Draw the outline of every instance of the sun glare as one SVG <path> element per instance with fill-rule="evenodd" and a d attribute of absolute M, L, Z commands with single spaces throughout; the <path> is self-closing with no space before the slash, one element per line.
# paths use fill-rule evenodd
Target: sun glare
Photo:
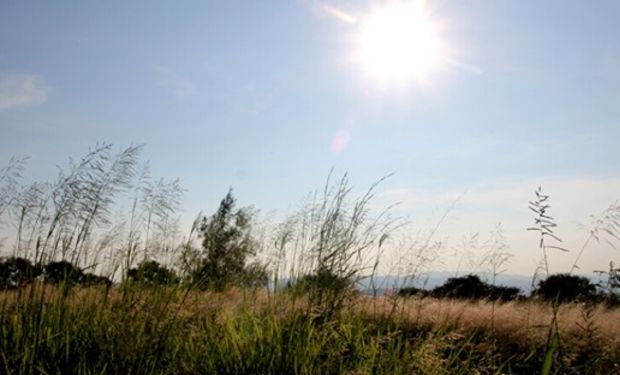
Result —
<path fill-rule="evenodd" d="M 436 25 L 432 23 L 423 2 L 389 4 L 377 9 L 368 16 L 359 20 L 359 27 L 357 59 L 362 66 L 366 73 L 378 79 L 384 83 L 405 83 L 411 81 L 424 81 L 437 65 L 439 60 L 440 46 L 437 35 Z"/>

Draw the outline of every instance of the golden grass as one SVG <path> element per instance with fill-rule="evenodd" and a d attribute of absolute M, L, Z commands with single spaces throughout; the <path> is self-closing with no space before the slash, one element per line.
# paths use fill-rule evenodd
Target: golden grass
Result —
<path fill-rule="evenodd" d="M 528 301 L 497 303 L 482 300 L 476 301 L 411 297 L 395 299 L 388 296 L 376 297 L 359 296 L 353 299 L 346 311 L 375 318 L 388 317 L 433 331 L 448 328 L 451 332 L 464 334 L 480 329 L 487 331 L 491 330 L 497 335 L 518 341 L 545 340 L 553 317 L 553 309 L 550 304 L 537 301 Z M 199 318 L 203 316 L 220 317 L 229 317 L 243 310 L 273 314 L 279 317 L 285 317 L 292 312 L 308 309 L 308 300 L 283 293 L 274 295 L 263 291 L 248 291 L 233 289 L 223 292 L 193 292 L 186 293 L 182 290 L 167 289 L 159 291 L 166 295 L 166 309 L 185 319 Z M 591 307 L 588 315 L 588 306 L 581 303 L 560 304 L 558 311 L 558 325 L 562 335 L 578 338 L 591 333 L 608 345 L 620 348 L 620 309 L 599 305 Z M 67 303 L 75 307 L 96 306 L 104 303 L 101 286 L 88 288 L 75 288 L 68 297 Z M 0 291 L 0 304 L 8 308 L 29 294 L 29 287 L 18 291 Z M 152 291 L 142 290 L 132 294 L 132 305 L 138 310 L 148 310 Z M 113 306 L 122 300 L 122 291 L 114 288 L 109 291 L 105 303 Z M 45 300 L 50 300 L 59 296 L 58 289 L 50 286 L 35 285 L 39 292 L 44 289 Z M 158 308 L 162 307 L 160 297 Z"/>
<path fill-rule="evenodd" d="M 553 316 L 553 308 L 550 304 L 537 301 L 529 301 L 497 303 L 482 300 L 478 301 L 426 298 L 421 299 L 415 298 L 401 299 L 395 302 L 388 297 L 362 298 L 359 305 L 364 311 L 375 314 L 384 315 L 390 314 L 396 302 L 396 307 L 393 313 L 395 317 L 426 326 L 435 327 L 449 326 L 458 329 L 470 330 L 474 328 L 494 326 L 497 331 L 512 332 L 516 334 L 529 334 L 533 332 L 544 331 L 549 325 Z M 620 308 L 608 308 L 603 305 L 598 305 L 593 307 L 589 320 L 593 323 L 592 327 L 599 331 L 601 335 L 620 340 Z M 558 320 L 560 331 L 564 333 L 576 333 L 583 330 L 585 315 L 588 306 L 582 303 L 560 304 L 558 311 Z"/>

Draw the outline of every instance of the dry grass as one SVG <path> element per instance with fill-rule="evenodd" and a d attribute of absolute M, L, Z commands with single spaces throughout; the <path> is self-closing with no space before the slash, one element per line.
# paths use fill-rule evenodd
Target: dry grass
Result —
<path fill-rule="evenodd" d="M 410 298 L 397 301 L 396 309 L 392 313 L 394 301 L 387 297 L 374 298 L 361 298 L 358 308 L 369 313 L 383 316 L 391 314 L 395 317 L 405 321 L 436 329 L 443 327 L 450 327 L 458 331 L 466 332 L 480 328 L 489 329 L 494 320 L 494 329 L 503 335 L 516 338 L 521 337 L 546 339 L 547 330 L 553 315 L 553 310 L 551 304 L 535 301 L 496 303 L 494 307 L 492 302 L 482 300 L 478 301 L 426 298 Z M 601 338 L 609 340 L 610 344 L 620 345 L 620 309 L 608 308 L 602 305 L 593 306 L 588 319 L 591 323 L 590 328 L 596 331 Z M 578 335 L 582 333 L 586 324 L 584 315 L 589 306 L 580 303 L 561 304 L 558 313 L 558 321 L 561 333 L 571 335 Z"/>
<path fill-rule="evenodd" d="M 86 366 L 90 360 L 80 345 L 106 348 L 116 355 L 126 356 L 127 362 L 118 368 L 130 368 L 135 356 L 149 354 L 157 364 L 163 354 L 193 369 L 205 360 L 201 353 L 209 349 L 208 362 L 217 367 L 222 360 L 233 368 L 249 351 L 258 358 L 268 352 L 274 355 L 293 345 L 299 358 L 329 359 L 329 366 L 340 363 L 343 353 L 358 353 L 349 358 L 353 373 L 372 373 L 373 366 L 379 366 L 389 373 L 399 368 L 401 373 L 453 373 L 454 369 L 464 367 L 484 373 L 506 372 L 529 373 L 540 369 L 553 312 L 548 304 L 532 301 L 493 304 L 489 302 L 422 298 L 393 299 L 388 296 L 376 298 L 356 296 L 341 315 L 327 322 L 311 323 L 316 307 L 309 304 L 309 299 L 288 293 L 271 294 L 266 292 L 231 289 L 225 292 L 201 292 L 176 289 L 112 288 L 106 293 L 105 288 L 72 288 L 68 294 L 54 287 L 38 284 L 28 288 L 0 293 L 0 304 L 4 316 L 16 318 L 4 321 L 5 329 L 14 336 L 15 343 L 20 343 L 18 334 L 39 326 L 51 341 L 65 337 L 67 342 L 50 344 L 48 358 L 39 356 L 37 349 L 30 352 L 31 359 L 62 360 L 54 354 L 57 348 L 75 347 L 73 355 Z M 559 307 L 558 316 L 562 348 L 562 360 L 577 373 L 585 368 L 597 371 L 610 368 L 620 357 L 620 310 L 579 304 L 566 304 Z M 22 358 L 7 343 L 3 349 L 18 364 Z M 156 355 L 152 353 L 154 343 L 164 345 Z M 132 350 L 119 349 L 121 344 L 130 342 Z M 312 354 L 308 354 L 308 340 L 313 340 Z M 43 325 L 36 324 L 38 317 L 46 317 Z M 602 358 L 601 363 L 591 362 L 591 358 Z M 255 359 L 248 358 L 245 365 L 251 365 Z M 49 336 L 52 331 L 64 332 Z"/>
<path fill-rule="evenodd" d="M 553 310 L 551 304 L 535 301 L 525 301 L 494 304 L 484 300 L 475 301 L 450 299 L 422 298 L 408 298 L 395 300 L 386 296 L 376 298 L 361 296 L 352 301 L 349 311 L 377 317 L 391 317 L 403 322 L 417 325 L 434 330 L 447 327 L 458 332 L 465 333 L 478 329 L 490 329 L 493 320 L 493 329 L 499 334 L 507 337 L 545 340 L 550 322 L 553 316 Z M 261 290 L 255 291 L 233 289 L 223 292 L 185 292 L 181 290 L 169 289 L 161 289 L 160 293 L 166 295 L 167 305 L 171 311 L 178 311 L 184 318 L 197 317 L 205 314 L 230 315 L 242 310 L 258 312 L 265 311 L 281 316 L 308 308 L 308 300 L 302 297 L 294 297 L 285 293 L 274 295 Z M 587 326 L 600 338 L 615 346 L 620 346 L 620 309 L 607 307 L 603 305 L 589 306 L 582 303 L 570 303 L 559 306 L 558 321 L 561 333 L 570 336 L 582 335 Z M 119 289 L 111 289 L 105 302 L 101 297 L 103 288 L 98 287 L 75 288 L 68 297 L 68 304 L 76 306 L 95 306 L 105 303 L 113 305 L 121 301 L 123 292 Z M 11 306 L 30 292 L 31 287 L 37 288 L 37 295 L 42 295 L 47 302 L 60 296 L 56 287 L 46 285 L 37 284 L 21 290 L 5 291 L 0 293 L 0 305 Z M 132 304 L 136 307 L 148 305 L 153 292 L 146 290 L 138 290 L 132 294 Z"/>

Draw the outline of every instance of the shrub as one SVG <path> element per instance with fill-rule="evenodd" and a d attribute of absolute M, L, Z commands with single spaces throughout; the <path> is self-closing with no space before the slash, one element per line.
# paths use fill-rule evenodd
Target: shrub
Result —
<path fill-rule="evenodd" d="M 553 300 L 557 298 L 557 302 L 568 302 L 578 300 L 592 300 L 596 298 L 596 286 L 588 278 L 569 274 L 555 274 L 547 277 L 547 279 L 540 281 L 537 287 L 532 294 L 540 297 L 545 300 Z"/>
<path fill-rule="evenodd" d="M 8 289 L 21 287 L 30 283 L 38 276 L 41 274 L 41 268 L 34 265 L 27 259 L 18 257 L 12 257 L 7 259 L 6 259 L 0 263 L 0 289 Z"/>
<path fill-rule="evenodd" d="M 97 275 L 90 273 L 85 273 L 80 281 L 80 284 L 87 286 L 103 285 L 107 287 L 111 287 L 113 283 L 108 277 Z"/>
<path fill-rule="evenodd" d="M 46 283 L 55 284 L 67 283 L 68 284 L 77 284 L 85 286 L 103 285 L 110 286 L 112 285 L 112 281 L 108 278 L 104 276 L 101 276 L 90 273 L 86 273 L 68 261 L 58 261 L 49 263 L 43 267 L 42 273 L 43 279 Z"/>
<path fill-rule="evenodd" d="M 442 285 L 433 289 L 431 292 L 432 296 L 438 297 L 457 298 L 470 299 L 483 298 L 489 296 L 488 284 L 484 283 L 478 276 L 469 274 L 471 275 L 460 277 L 450 278 Z"/>
<path fill-rule="evenodd" d="M 325 268 L 321 268 L 314 273 L 305 275 L 300 278 L 294 283 L 291 286 L 294 291 L 300 293 L 304 293 L 308 292 L 315 293 L 321 291 L 327 293 L 333 293 L 338 294 L 343 293 L 348 290 L 353 289 L 353 284 L 351 280 L 345 277 L 340 276 Z"/>
<path fill-rule="evenodd" d="M 435 288 L 430 292 L 432 296 L 446 298 L 471 299 L 484 299 L 504 301 L 508 301 L 513 300 L 519 297 L 521 293 L 520 289 L 515 287 L 501 286 L 497 286 L 489 284 L 483 281 L 476 275 L 471 274 L 463 277 L 450 278 L 442 285 Z M 408 293 L 406 291 L 402 293 Z"/>
<path fill-rule="evenodd" d="M 429 292 L 426 290 L 421 288 L 411 287 L 404 287 L 399 289 L 397 293 L 399 297 L 404 297 L 417 296 L 424 297 L 428 296 Z"/>
<path fill-rule="evenodd" d="M 55 284 L 63 283 L 76 284 L 81 283 L 84 277 L 84 272 L 68 261 L 58 261 L 56 262 L 52 262 L 43 267 L 43 278 L 45 282 Z"/>
<path fill-rule="evenodd" d="M 128 279 L 142 284 L 154 286 L 157 285 L 168 285 L 178 283 L 179 279 L 174 271 L 167 268 L 155 261 L 146 261 L 139 264 L 137 268 L 133 268 L 128 271 L 127 274 Z"/>
<path fill-rule="evenodd" d="M 487 298 L 493 300 L 503 301 L 505 302 L 514 300 L 522 296 L 520 289 L 516 287 L 500 286 L 489 285 L 489 290 Z"/>

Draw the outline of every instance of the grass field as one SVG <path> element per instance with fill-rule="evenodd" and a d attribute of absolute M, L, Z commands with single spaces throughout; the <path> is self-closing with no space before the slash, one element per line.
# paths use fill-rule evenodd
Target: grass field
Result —
<path fill-rule="evenodd" d="M 327 316 L 320 306 L 311 306 L 307 298 L 283 292 L 276 294 L 235 289 L 222 293 L 185 291 L 176 289 L 147 289 L 138 287 L 69 289 L 39 285 L 2 294 L 0 362 L 5 373 L 147 373 L 170 374 L 208 373 L 232 374 L 243 373 L 298 373 L 302 374 L 331 373 L 363 374 L 370 373 L 432 374 L 507 373 L 540 373 L 548 356 L 553 360 L 553 373 L 618 373 L 620 360 L 620 310 L 579 304 L 562 304 L 557 312 L 560 341 L 549 351 L 549 325 L 554 314 L 552 305 L 531 301 L 500 304 L 451 300 L 352 296 L 340 312 Z"/>
<path fill-rule="evenodd" d="M 397 273 L 411 279 L 430 269 L 443 246 L 435 235 L 449 209 L 434 227 L 400 243 L 398 233 L 407 230 L 406 223 L 391 216 L 389 207 L 376 213 L 369 205 L 382 178 L 360 196 L 355 196 L 346 174 L 340 178 L 328 177 L 324 189 L 312 194 L 295 213 L 274 225 L 262 227 L 251 207 L 236 208 L 231 189 L 212 216 L 198 215 L 184 240 L 174 237 L 174 216 L 182 190 L 176 181 L 144 182 L 138 169 L 139 147 L 129 147 L 114 155 L 109 144 L 92 149 L 53 184 L 19 185 L 23 162 L 15 161 L 0 172 L 0 218 L 15 228 L 13 242 L 5 244 L 13 255 L 0 261 L 0 372 L 22 374 L 472 374 L 536 373 L 597 374 L 620 373 L 620 310 L 595 301 L 616 301 L 620 272 L 611 262 L 605 291 L 584 279 L 575 284 L 590 304 L 558 304 L 568 288 L 550 294 L 544 303 L 536 292 L 529 298 L 513 293 L 512 302 L 504 303 L 498 291 L 509 292 L 494 284 L 511 257 L 500 226 L 489 236 L 480 267 L 490 276 L 488 284 L 471 275 L 461 280 L 461 289 L 475 294 L 437 294 L 438 289 L 406 299 L 401 292 L 371 298 L 354 291 L 361 280 L 371 280 L 371 288 L 384 260 L 401 263 Z M 546 281 L 555 280 L 549 271 L 547 251 L 561 250 L 549 211 L 548 196 L 538 189 L 529 205 L 533 212 L 538 245 L 543 260 L 535 273 Z M 620 238 L 620 207 L 614 203 L 595 222 L 570 271 L 574 270 L 589 242 Z M 130 194 L 132 205 L 124 220 L 114 224 L 112 217 L 118 193 Z M 465 297 L 471 300 L 423 298 L 419 295 Z M 384 256 L 391 249 L 398 258 Z M 496 298 L 494 303 L 479 298 Z"/>

